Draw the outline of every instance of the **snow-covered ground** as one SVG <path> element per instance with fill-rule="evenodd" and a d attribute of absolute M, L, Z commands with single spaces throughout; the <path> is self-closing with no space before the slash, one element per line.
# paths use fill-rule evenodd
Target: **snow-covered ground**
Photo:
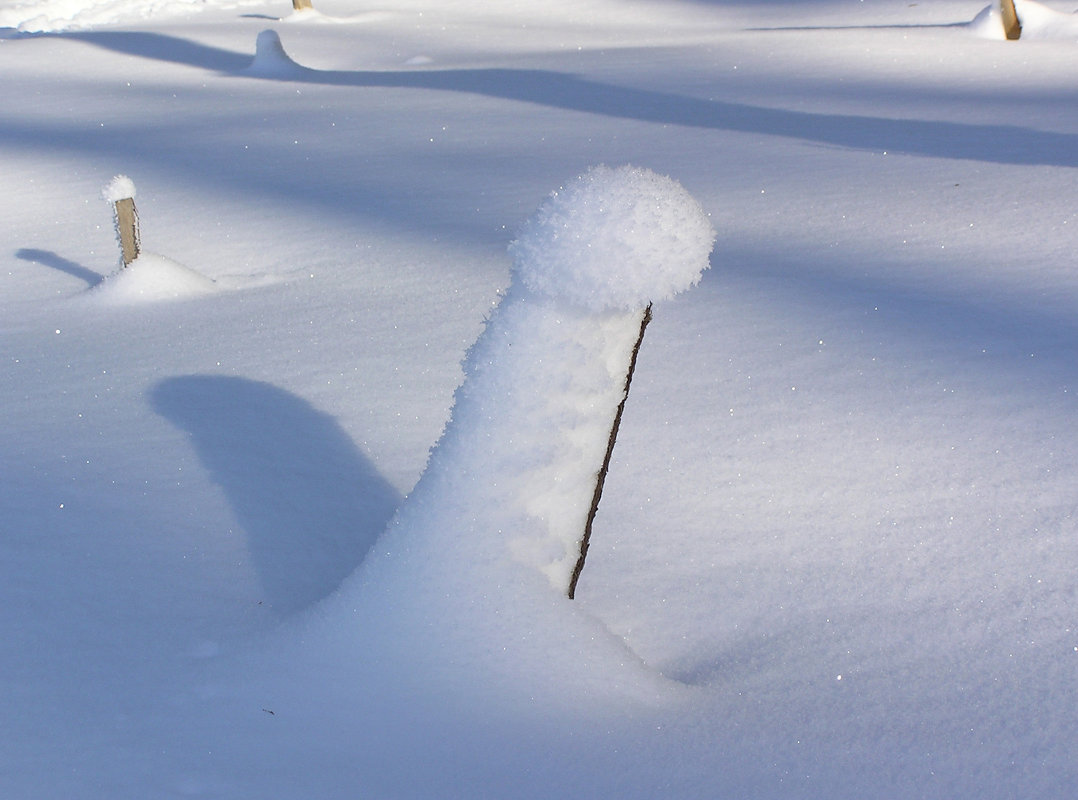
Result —
<path fill-rule="evenodd" d="M 657 798 L 1069 797 L 1078 778 L 1078 84 L 1078 17 L 1072 2 L 1016 0 L 1024 36 L 1010 43 L 987 0 L 748 0 L 315 1 L 316 11 L 297 14 L 283 0 L 0 0 L 0 197 L 0 710 L 0 798 Z M 518 238 L 549 194 L 599 164 L 632 164 L 676 180 L 706 211 L 718 237 L 700 285 L 653 305 L 575 601 L 556 587 L 565 553 L 529 533 L 536 519 L 563 525 L 581 492 L 592 406 L 611 402 L 581 364 L 623 369 L 624 312 L 529 301 Z M 123 273 L 104 189 L 119 174 L 136 185 L 143 254 Z"/>

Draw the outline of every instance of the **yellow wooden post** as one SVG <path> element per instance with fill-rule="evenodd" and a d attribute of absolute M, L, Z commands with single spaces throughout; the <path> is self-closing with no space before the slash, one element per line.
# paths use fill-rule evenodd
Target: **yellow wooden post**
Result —
<path fill-rule="evenodd" d="M 312 5 L 311 0 L 293 0 L 293 6 L 295 11 L 313 9 Z"/>
<path fill-rule="evenodd" d="M 115 220 L 118 238 L 120 242 L 123 265 L 125 267 L 129 265 L 139 256 L 140 248 L 138 221 L 138 217 L 133 198 L 129 197 L 115 200 Z"/>
<path fill-rule="evenodd" d="M 1005 35 L 1008 40 L 1019 40 L 1022 29 L 1014 4 L 1014 0 L 1000 0 L 1001 11 Z"/>

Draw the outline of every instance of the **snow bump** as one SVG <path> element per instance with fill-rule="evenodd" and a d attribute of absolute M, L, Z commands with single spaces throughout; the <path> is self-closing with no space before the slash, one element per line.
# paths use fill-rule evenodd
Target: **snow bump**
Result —
<path fill-rule="evenodd" d="M 165 256 L 143 252 L 130 265 L 114 274 L 91 290 L 90 294 L 104 304 L 125 305 L 190 298 L 211 294 L 217 290 L 215 282 L 210 278 Z"/>
<path fill-rule="evenodd" d="M 704 209 L 676 180 L 630 165 L 613 168 L 597 165 L 548 197 L 509 246 L 516 276 L 528 289 L 593 311 L 642 308 L 652 301 L 664 300 L 696 284 L 707 267 L 716 234 Z"/>
<path fill-rule="evenodd" d="M 256 51 L 250 66 L 243 72 L 249 76 L 268 78 L 291 78 L 304 71 L 303 67 L 292 60 L 285 50 L 278 33 L 270 28 L 260 32 L 256 39 Z"/>

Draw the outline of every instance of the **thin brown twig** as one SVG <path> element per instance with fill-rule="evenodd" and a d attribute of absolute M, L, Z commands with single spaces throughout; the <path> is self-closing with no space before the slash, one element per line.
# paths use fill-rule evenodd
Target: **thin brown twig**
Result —
<path fill-rule="evenodd" d="M 652 317 L 650 302 L 645 309 L 641 321 L 638 337 L 633 349 L 625 380 L 623 395 L 618 405 L 612 425 L 603 462 L 598 473 L 591 503 L 580 545 L 580 552 L 572 574 L 567 592 L 569 599 L 574 599 L 579 578 L 582 571 L 590 544 L 593 524 L 601 497 L 625 405 L 627 399 L 639 352 L 644 336 L 646 328 Z"/>

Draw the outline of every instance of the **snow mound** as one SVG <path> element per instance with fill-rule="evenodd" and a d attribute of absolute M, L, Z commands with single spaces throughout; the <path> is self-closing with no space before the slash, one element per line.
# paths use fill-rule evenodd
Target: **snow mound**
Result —
<path fill-rule="evenodd" d="M 136 188 L 132 179 L 125 175 L 120 174 L 114 177 L 102 190 L 102 196 L 106 201 L 114 203 L 127 198 L 134 198 L 136 195 Z"/>
<path fill-rule="evenodd" d="M 969 23 L 970 31 L 976 36 L 980 38 L 998 40 L 1005 40 L 1006 38 L 1001 14 L 997 3 L 986 7 Z"/>
<path fill-rule="evenodd" d="M 211 5 L 207 0 L 146 0 L 134 3 L 129 0 L 28 0 L 0 10 L 0 28 L 10 28 L 26 33 L 35 33 L 89 28 L 98 26 L 150 19 L 158 20 L 170 16 L 177 16 L 199 12 Z"/>
<path fill-rule="evenodd" d="M 551 194 L 510 245 L 516 275 L 529 290 L 592 310 L 634 309 L 667 298 L 696 284 L 706 268 L 716 234 L 705 211 L 678 182 L 645 169 L 629 166 L 613 168 L 602 166 L 594 167 L 562 189 Z"/>
<path fill-rule="evenodd" d="M 1078 40 L 1078 15 L 1056 11 L 1032 0 L 1015 0 L 1015 9 L 1022 27 L 1021 40 L 1036 39 L 1041 40 L 1062 39 Z M 970 24 L 971 31 L 981 38 L 1001 40 L 1005 39 L 1002 17 L 997 2 L 982 9 Z"/>
<path fill-rule="evenodd" d="M 300 73 L 305 69 L 290 58 L 284 49 L 278 33 L 270 28 L 259 32 L 256 41 L 256 51 L 251 65 L 244 70 L 244 74 L 260 77 L 273 78 L 286 78 L 294 76 Z"/>
<path fill-rule="evenodd" d="M 131 304 L 188 298 L 209 294 L 217 291 L 217 285 L 213 280 L 164 256 L 143 252 L 130 265 L 109 277 L 91 291 L 92 296 L 104 302 L 112 304 Z"/>
<path fill-rule="evenodd" d="M 1072 13 L 1059 12 L 1032 0 L 1015 0 L 1016 11 L 1022 25 L 1022 38 L 1053 39 L 1078 39 L 1078 16 Z"/>

